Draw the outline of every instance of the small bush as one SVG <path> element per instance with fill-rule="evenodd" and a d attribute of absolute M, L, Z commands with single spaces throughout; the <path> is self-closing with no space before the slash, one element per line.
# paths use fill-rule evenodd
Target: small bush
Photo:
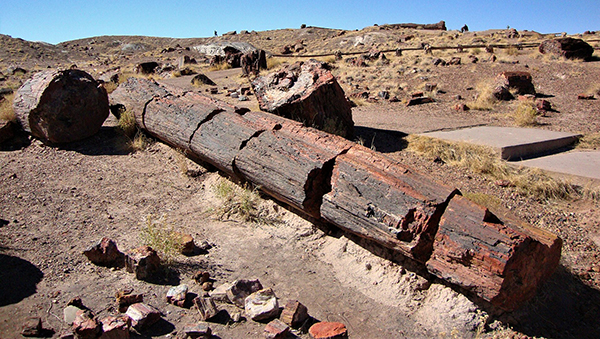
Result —
<path fill-rule="evenodd" d="M 15 94 L 5 95 L 4 100 L 0 101 L 0 119 L 9 121 L 16 122 L 17 119 L 15 113 L 13 109 L 13 103 L 14 95 Z"/>
<path fill-rule="evenodd" d="M 216 64 L 210 66 L 209 71 L 217 71 L 231 69 L 232 67 L 228 63 L 224 62 Z"/>
<path fill-rule="evenodd" d="M 145 221 L 145 225 L 140 234 L 140 238 L 143 245 L 149 246 L 161 254 L 161 258 L 166 265 L 169 265 L 173 263 L 174 259 L 180 252 L 183 246 L 182 235 L 174 230 L 172 226 L 167 224 L 166 219 L 164 215 L 156 221 L 155 215 L 148 215 Z"/>
<path fill-rule="evenodd" d="M 517 47 L 513 46 L 512 46 L 510 47 L 509 47 L 504 50 L 505 54 L 512 56 L 518 56 L 520 53 Z"/>
<path fill-rule="evenodd" d="M 270 70 L 279 67 L 282 63 L 281 59 L 279 58 L 274 58 L 272 57 L 267 59 L 267 69 Z"/>
<path fill-rule="evenodd" d="M 513 120 L 515 125 L 521 127 L 534 126 L 538 124 L 537 119 L 538 112 L 533 102 L 521 101 L 516 108 L 510 115 Z"/>
<path fill-rule="evenodd" d="M 146 149 L 150 143 L 150 140 L 143 131 L 139 130 L 138 130 L 136 134 L 131 143 L 131 147 L 132 151 L 142 151 Z"/>
<path fill-rule="evenodd" d="M 237 216 L 246 222 L 263 222 L 266 220 L 261 215 L 259 208 L 259 206 L 261 199 L 256 189 L 251 189 L 246 186 L 242 187 L 236 185 L 226 180 L 220 180 L 213 188 L 217 198 L 221 200 L 221 206 L 217 211 L 217 218 L 220 220 L 226 220 L 235 215 Z"/>

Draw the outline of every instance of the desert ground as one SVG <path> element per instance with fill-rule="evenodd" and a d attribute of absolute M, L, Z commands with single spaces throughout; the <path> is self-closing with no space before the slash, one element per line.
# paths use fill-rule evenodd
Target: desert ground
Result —
<path fill-rule="evenodd" d="M 0 36 L 0 87 L 15 90 L 36 71 L 77 67 L 100 79 L 104 74 L 120 74 L 119 82 L 105 85 L 109 92 L 127 77 L 135 76 L 135 65 L 149 61 L 175 65 L 175 71 L 145 76 L 209 95 L 232 104 L 259 110 L 255 96 L 244 102 L 230 96 L 228 90 L 251 86 L 240 70 L 209 64 L 209 57 L 193 47 L 220 42 L 246 42 L 268 52 L 269 72 L 291 63 L 312 58 L 328 62 L 341 87 L 355 105 L 352 111 L 357 133 L 356 141 L 412 168 L 447 186 L 455 187 L 492 210 L 508 211 L 535 226 L 553 233 L 564 240 L 559 268 L 538 290 L 535 296 L 513 312 L 504 312 L 435 277 L 415 263 L 329 225 L 314 223 L 265 195 L 236 186 L 212 168 L 189 160 L 180 152 L 148 136 L 127 136 L 113 114 L 106 120 L 100 132 L 90 138 L 56 147 L 21 133 L 0 147 L 0 338 L 20 338 L 21 326 L 28 317 L 41 317 L 46 336 L 57 338 L 70 328 L 63 320 L 63 309 L 76 296 L 99 317 L 116 314 L 115 293 L 127 289 L 144 295 L 144 302 L 159 309 L 163 319 L 153 327 L 130 336 L 137 338 L 175 338 L 185 325 L 198 321 L 197 311 L 168 304 L 164 298 L 170 287 L 185 282 L 194 294 L 204 293 L 192 277 L 198 271 L 209 272 L 215 287 L 239 279 L 259 279 L 264 287 L 272 287 L 282 306 L 291 298 L 303 303 L 314 320 L 344 322 L 350 338 L 597 338 L 600 332 L 600 209 L 597 187 L 566 183 L 567 194 L 548 194 L 525 186 L 499 185 L 497 176 L 453 163 L 439 155 L 419 153 L 413 146 L 410 135 L 427 131 L 482 125 L 519 126 L 520 101 L 488 102 L 482 99 L 497 74 L 504 71 L 529 71 L 538 93 L 552 104 L 552 109 L 526 122 L 526 127 L 578 133 L 583 136 L 578 149 L 597 149 L 600 126 L 600 33 L 577 35 L 595 48 L 594 59 L 584 62 L 540 53 L 537 48 L 523 47 L 556 37 L 526 30 L 511 38 L 506 30 L 469 32 L 405 29 L 382 25 L 351 31 L 313 27 L 259 32 L 247 31 L 207 38 L 185 39 L 123 36 L 94 37 L 53 45 Z M 146 243 L 149 226 L 191 234 L 197 245 L 203 244 L 205 250 L 190 256 L 170 254 L 164 278 L 151 282 L 140 281 L 124 270 L 95 266 L 81 253 L 104 237 L 114 239 L 122 252 Z M 243 311 L 228 303 L 219 303 L 220 315 L 210 323 L 214 338 L 262 338 L 265 324 L 243 318 Z M 256 218 L 250 220 L 236 213 L 225 213 L 230 202 L 219 193 L 223 187 L 250 197 Z M 184 67 L 210 77 L 218 86 L 191 85 L 192 75 L 183 75 L 176 63 L 185 55 L 197 61 Z M 358 68 L 344 60 L 373 51 L 385 51 L 386 61 L 375 59 Z M 406 107 L 412 93 L 425 90 L 429 83 L 436 88 L 425 93 L 436 102 Z M 460 56 L 460 65 L 435 66 L 434 58 L 447 60 Z M 289 337 L 310 338 L 305 328 L 292 331 Z M 486 51 L 485 47 L 456 48 L 460 45 L 501 46 Z M 395 103 L 378 96 L 383 91 L 398 99 Z M 293 54 L 280 54 L 286 44 L 295 48 Z M 421 44 L 444 48 L 426 53 Z M 595 100 L 578 100 L 580 94 L 593 95 Z M 472 107 L 468 110 L 455 110 L 460 102 Z M 343 60 L 335 59 L 334 52 L 341 51 Z M 235 314 L 242 312 L 242 319 L 234 322 Z"/>

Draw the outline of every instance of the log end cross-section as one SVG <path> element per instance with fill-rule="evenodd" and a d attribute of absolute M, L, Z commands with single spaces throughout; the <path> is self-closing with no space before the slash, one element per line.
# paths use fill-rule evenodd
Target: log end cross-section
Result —
<path fill-rule="evenodd" d="M 517 221 L 512 218 L 503 216 L 502 221 L 485 208 L 474 203 L 461 196 L 456 196 L 450 202 L 441 220 L 434 244 L 433 252 L 426 264 L 430 272 L 447 281 L 462 287 L 503 309 L 512 310 L 533 295 L 538 285 L 552 274 L 560 258 L 561 240 L 549 233 Z"/>

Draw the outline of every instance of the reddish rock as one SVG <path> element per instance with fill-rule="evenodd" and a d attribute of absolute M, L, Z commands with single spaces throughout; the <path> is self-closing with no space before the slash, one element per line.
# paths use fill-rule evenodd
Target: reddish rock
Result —
<path fill-rule="evenodd" d="M 307 308 L 297 300 L 289 300 L 285 305 L 283 310 L 280 316 L 281 321 L 290 326 L 294 328 L 300 327 L 309 317 Z"/>
<path fill-rule="evenodd" d="M 155 323 L 160 319 L 160 312 L 155 308 L 149 305 L 142 303 L 137 303 L 129 306 L 125 314 L 131 319 L 131 325 L 138 330 L 141 330 L 149 327 Z"/>
<path fill-rule="evenodd" d="M 194 254 L 196 250 L 196 246 L 193 237 L 189 234 L 185 234 L 176 232 L 179 238 L 181 246 L 180 245 L 179 251 L 181 254 L 188 255 L 192 255 Z"/>
<path fill-rule="evenodd" d="M 536 93 L 535 88 L 532 81 L 532 77 L 530 73 L 526 72 L 516 71 L 507 71 L 501 73 L 497 75 L 496 81 L 497 85 L 505 86 L 509 89 L 514 89 L 516 93 L 522 95 L 526 94 L 530 94 L 535 95 Z"/>
<path fill-rule="evenodd" d="M 354 134 L 354 125 L 350 103 L 346 98 L 344 92 L 333 75 L 329 70 L 328 64 L 314 60 L 309 60 L 305 62 L 297 62 L 269 75 L 257 78 L 252 84 L 261 109 L 268 112 L 301 122 L 308 126 L 314 127 L 347 138 L 352 138 Z"/>
<path fill-rule="evenodd" d="M 492 94 L 497 100 L 506 101 L 511 100 L 514 98 L 507 87 L 502 85 L 498 85 L 492 90 Z"/>
<path fill-rule="evenodd" d="M 75 319 L 73 323 L 72 328 L 78 338 L 83 339 L 92 339 L 96 338 L 101 332 L 101 326 L 89 311 L 85 310 L 78 310 Z"/>
<path fill-rule="evenodd" d="M 197 85 L 202 84 L 212 86 L 216 86 L 216 82 L 215 84 L 214 81 L 204 74 L 200 73 L 193 77 L 191 81 L 192 84 Z"/>
<path fill-rule="evenodd" d="M 535 98 L 535 96 L 531 94 L 527 94 L 523 95 L 520 95 L 516 98 L 520 101 L 533 101 Z"/>
<path fill-rule="evenodd" d="M 290 327 L 278 319 L 275 319 L 266 325 L 264 330 L 265 338 L 268 339 L 282 339 L 286 337 L 290 331 Z"/>
<path fill-rule="evenodd" d="M 346 63 L 356 67 L 367 67 L 367 59 L 363 56 L 359 56 L 361 57 L 352 57 L 345 59 L 345 61 Z"/>
<path fill-rule="evenodd" d="M 148 246 L 143 246 L 126 252 L 125 262 L 127 271 L 131 273 L 135 273 L 136 279 L 143 280 L 152 278 L 160 269 L 161 262 L 156 251 Z"/>
<path fill-rule="evenodd" d="M 550 102 L 546 100 L 542 99 L 538 99 L 536 102 L 536 107 L 538 111 L 548 111 L 552 110 L 552 106 Z"/>
<path fill-rule="evenodd" d="M 477 63 L 479 61 L 478 57 L 477 57 L 474 55 L 469 55 L 468 57 L 472 64 L 473 63 Z"/>
<path fill-rule="evenodd" d="M 230 302 L 239 307 L 244 308 L 245 304 L 245 300 L 247 296 L 260 290 L 264 288 L 258 279 L 252 280 L 241 279 L 235 281 L 230 285 L 226 291 L 226 294 Z"/>
<path fill-rule="evenodd" d="M 108 96 L 105 88 L 89 74 L 81 70 L 72 69 L 63 71 L 44 71 L 37 73 L 23 84 L 16 93 L 13 103 L 14 112 L 23 129 L 36 137 L 54 144 L 66 143 L 81 140 L 96 134 L 109 114 Z"/>
<path fill-rule="evenodd" d="M 557 38 L 559 39 L 545 40 L 538 46 L 540 53 L 545 54 L 547 53 L 561 56 L 570 59 L 578 59 L 589 60 L 594 52 L 594 48 L 582 39 L 568 38 Z"/>
<path fill-rule="evenodd" d="M 201 271 L 197 271 L 192 277 L 194 280 L 201 284 L 209 281 L 210 279 L 210 274 L 208 271 L 204 271 L 200 270 Z"/>
<path fill-rule="evenodd" d="M 520 36 L 518 32 L 515 28 L 511 28 L 506 31 L 506 37 L 510 39 L 519 38 Z"/>
<path fill-rule="evenodd" d="M 43 331 L 41 318 L 37 317 L 31 317 L 33 318 L 29 318 L 23 323 L 22 328 L 21 334 L 26 337 L 40 337 L 42 334 L 42 329 Z"/>
<path fill-rule="evenodd" d="M 315 324 L 310 327 L 309 332 L 311 338 L 316 339 L 336 339 L 347 338 L 348 335 L 346 326 L 344 324 L 336 322 L 320 322 Z"/>
<path fill-rule="evenodd" d="M 104 318 L 100 321 L 102 326 L 102 333 L 100 339 L 130 339 L 129 330 L 131 320 L 128 316 L 124 315 L 120 315 L 118 316 L 109 316 Z"/>
<path fill-rule="evenodd" d="M 118 250 L 116 242 L 113 240 L 105 237 L 101 239 L 98 243 L 92 246 L 83 252 L 83 253 L 90 261 L 96 265 L 110 267 L 123 267 L 125 257 L 123 253 Z"/>
<path fill-rule="evenodd" d="M 200 320 L 205 321 L 210 319 L 214 317 L 218 314 L 218 310 L 214 301 L 212 297 L 196 297 L 193 301 L 194 306 L 196 307 L 198 311 L 200 316 Z"/>
<path fill-rule="evenodd" d="M 425 92 L 419 91 L 415 92 L 414 91 L 411 95 L 412 98 L 416 98 L 423 97 L 424 93 Z"/>

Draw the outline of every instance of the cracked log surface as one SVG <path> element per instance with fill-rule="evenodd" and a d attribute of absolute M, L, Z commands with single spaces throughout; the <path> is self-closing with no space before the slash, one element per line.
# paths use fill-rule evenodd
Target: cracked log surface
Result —
<path fill-rule="evenodd" d="M 252 182 L 266 193 L 311 217 L 329 222 L 346 231 L 376 242 L 419 262 L 431 273 L 505 310 L 513 310 L 533 295 L 536 289 L 558 266 L 562 241 L 555 235 L 527 224 L 511 216 L 498 216 L 461 196 L 458 190 L 440 184 L 410 168 L 394 161 L 381 154 L 337 136 L 304 126 L 300 123 L 264 112 L 247 112 L 193 92 L 185 92 L 143 79 L 130 79 L 113 92 L 111 103 L 134 111 L 138 125 L 163 141 L 187 151 L 188 156 L 208 162 L 239 180 Z"/>

